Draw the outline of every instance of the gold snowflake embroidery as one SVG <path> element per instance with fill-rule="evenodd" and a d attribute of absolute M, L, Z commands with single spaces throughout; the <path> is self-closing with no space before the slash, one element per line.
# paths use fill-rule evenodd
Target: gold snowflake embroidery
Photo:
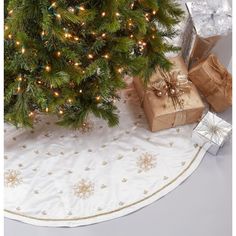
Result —
<path fill-rule="evenodd" d="M 22 181 L 21 172 L 17 170 L 15 170 L 9 169 L 11 170 L 7 170 L 4 174 L 4 183 L 6 187 L 10 187 L 13 188 L 17 186 L 22 183 Z"/>
<path fill-rule="evenodd" d="M 137 163 L 138 168 L 139 166 L 140 171 L 142 171 L 146 172 L 150 170 L 151 169 L 156 167 L 156 158 L 152 155 L 148 153 L 145 153 L 143 154 L 138 158 Z"/>
<path fill-rule="evenodd" d="M 75 184 L 73 188 L 74 190 L 74 194 L 78 197 L 82 199 L 84 199 L 88 198 L 94 194 L 94 184 L 90 181 L 83 179 L 81 180 L 77 183 Z"/>

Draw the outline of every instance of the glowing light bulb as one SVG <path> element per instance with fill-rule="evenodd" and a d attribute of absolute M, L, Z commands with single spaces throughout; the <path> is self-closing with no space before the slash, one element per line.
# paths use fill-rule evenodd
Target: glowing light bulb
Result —
<path fill-rule="evenodd" d="M 93 59 L 93 55 L 92 54 L 88 54 L 88 58 L 91 59 Z"/>
<path fill-rule="evenodd" d="M 152 35 L 152 38 L 155 39 L 155 35 Z"/>
<path fill-rule="evenodd" d="M 109 58 L 109 54 L 105 54 L 104 57 L 104 58 L 108 59 Z"/>
<path fill-rule="evenodd" d="M 59 114 L 61 114 L 62 116 L 63 112 L 62 109 L 61 111 L 60 109 Z"/>
<path fill-rule="evenodd" d="M 123 69 L 124 68 L 119 68 L 118 71 L 120 73 L 122 73 Z"/>
<path fill-rule="evenodd" d="M 83 11 L 85 10 L 84 6 L 80 6 L 79 8 L 82 12 Z"/>
<path fill-rule="evenodd" d="M 11 39 L 12 39 L 12 35 L 10 34 L 8 34 L 8 38 Z"/>
<path fill-rule="evenodd" d="M 46 67 L 45 65 L 45 70 L 48 72 L 52 71 L 51 70 L 51 68 L 48 64 Z"/>
<path fill-rule="evenodd" d="M 56 7 L 56 2 L 53 2 L 51 5 L 51 7 Z"/>
<path fill-rule="evenodd" d="M 29 117 L 31 117 L 35 114 L 32 112 L 31 112 L 29 113 Z"/>
<path fill-rule="evenodd" d="M 73 64 L 77 67 L 78 65 L 79 67 L 79 63 L 77 62 Z"/>
<path fill-rule="evenodd" d="M 74 40 L 78 41 L 79 39 L 79 37 L 74 37 Z"/>
<path fill-rule="evenodd" d="M 59 51 L 55 54 L 59 57 L 61 56 L 61 52 Z"/>
<path fill-rule="evenodd" d="M 59 19 L 61 19 L 61 15 L 59 14 L 58 14 L 55 16 Z"/>
<path fill-rule="evenodd" d="M 120 13 L 118 12 L 116 12 L 116 16 L 120 16 Z"/>
<path fill-rule="evenodd" d="M 20 42 L 18 41 L 16 41 L 16 45 L 19 46 L 20 44 Z"/>
<path fill-rule="evenodd" d="M 103 38 L 107 36 L 106 35 L 104 32 L 102 35 Z"/>
<path fill-rule="evenodd" d="M 96 100 L 99 101 L 101 97 L 99 95 L 98 97 L 97 95 Z"/>
<path fill-rule="evenodd" d="M 42 81 L 38 80 L 37 82 L 38 84 L 42 84 Z"/>
<path fill-rule="evenodd" d="M 25 53 L 25 49 L 26 48 L 22 47 L 21 52 L 23 55 Z"/>
<path fill-rule="evenodd" d="M 22 77 L 21 76 L 17 78 L 18 81 L 22 81 Z"/>
<path fill-rule="evenodd" d="M 130 38 L 133 38 L 135 36 L 132 34 L 131 33 Z"/>
<path fill-rule="evenodd" d="M 154 16 L 156 13 L 156 11 L 154 9 L 152 13 Z"/>
<path fill-rule="evenodd" d="M 103 18 L 106 14 L 105 12 L 102 12 L 101 16 L 102 15 Z"/>
<path fill-rule="evenodd" d="M 49 110 L 49 108 L 47 106 L 45 110 L 47 113 Z"/>
<path fill-rule="evenodd" d="M 6 25 L 4 29 L 7 30 L 10 28 Z"/>
<path fill-rule="evenodd" d="M 10 14 L 8 15 L 12 15 L 13 11 L 14 10 L 10 10 L 8 13 Z"/>
<path fill-rule="evenodd" d="M 59 93 L 55 91 L 54 94 L 54 96 L 58 97 L 59 95 Z"/>
<path fill-rule="evenodd" d="M 79 93 L 82 93 L 82 89 L 81 90 L 80 88 Z"/>
<path fill-rule="evenodd" d="M 70 103 L 72 103 L 72 99 L 69 98 L 68 101 Z"/>

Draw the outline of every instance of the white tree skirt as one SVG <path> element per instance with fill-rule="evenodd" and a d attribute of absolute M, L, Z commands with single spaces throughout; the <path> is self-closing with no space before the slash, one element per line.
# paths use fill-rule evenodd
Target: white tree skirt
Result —
<path fill-rule="evenodd" d="M 10 218 L 36 225 L 47 226 L 66 226 L 70 227 L 95 223 L 119 217 L 135 211 L 155 201 L 172 190 L 184 181 L 197 167 L 206 152 L 190 141 L 193 125 L 189 125 L 154 133 L 150 132 L 138 98 L 132 86 L 121 92 L 122 99 L 117 103 L 120 113 L 120 126 L 115 128 L 108 128 L 104 121 L 92 118 L 92 128 L 91 132 L 72 131 L 55 125 L 52 117 L 41 116 L 34 130 L 17 129 L 10 125 L 5 125 L 5 215 Z"/>

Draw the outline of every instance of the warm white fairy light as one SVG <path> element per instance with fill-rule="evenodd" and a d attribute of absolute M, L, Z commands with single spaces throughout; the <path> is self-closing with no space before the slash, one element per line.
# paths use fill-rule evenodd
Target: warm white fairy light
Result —
<path fill-rule="evenodd" d="M 91 59 L 93 59 L 93 55 L 92 54 L 88 54 L 88 58 Z"/>
<path fill-rule="evenodd" d="M 76 12 L 74 11 L 76 10 L 72 7 L 71 6 L 68 10 L 72 13 Z"/>
<path fill-rule="evenodd" d="M 76 36 L 75 35 L 74 40 L 78 41 L 79 39 L 80 38 Z"/>
<path fill-rule="evenodd" d="M 120 16 L 120 13 L 118 12 L 116 12 L 116 16 Z"/>
<path fill-rule="evenodd" d="M 73 100 L 70 98 L 68 100 L 69 103 L 72 103 Z"/>
<path fill-rule="evenodd" d="M 61 56 L 61 52 L 59 51 L 57 51 L 56 55 L 58 56 L 56 57 L 60 57 Z"/>
<path fill-rule="evenodd" d="M 18 81 L 22 81 L 22 77 L 20 76 L 18 77 L 17 78 Z"/>
<path fill-rule="evenodd" d="M 79 64 L 80 63 L 76 62 L 75 61 L 74 66 L 78 67 L 76 66 L 79 66 Z"/>
<path fill-rule="evenodd" d="M 97 96 L 96 99 L 98 101 L 102 98 L 99 96 Z"/>
<path fill-rule="evenodd" d="M 155 35 L 152 35 L 152 38 L 155 39 Z"/>
<path fill-rule="evenodd" d="M 105 54 L 104 57 L 104 58 L 108 59 L 109 58 L 109 54 Z"/>
<path fill-rule="evenodd" d="M 31 111 L 28 116 L 31 117 L 34 115 L 33 111 L 32 113 Z"/>
<path fill-rule="evenodd" d="M 17 92 L 20 92 L 21 91 L 21 87 L 19 85 L 17 88 Z"/>
<path fill-rule="evenodd" d="M 58 97 L 59 95 L 59 93 L 55 91 L 54 94 L 54 96 Z"/>
<path fill-rule="evenodd" d="M 60 109 L 59 114 L 61 114 L 62 116 L 63 112 L 62 109 L 61 111 Z"/>
<path fill-rule="evenodd" d="M 103 32 L 102 37 L 105 38 L 106 36 L 105 32 L 104 34 Z"/>
<path fill-rule="evenodd" d="M 7 13 L 10 15 L 12 15 L 13 11 L 14 10 L 11 10 Z"/>
<path fill-rule="evenodd" d="M 154 9 L 152 13 L 154 16 L 156 13 L 156 11 Z"/>
<path fill-rule="evenodd" d="M 50 65 L 46 65 L 45 68 L 46 71 L 49 72 L 51 71 L 51 66 Z"/>
<path fill-rule="evenodd" d="M 131 33 L 130 38 L 133 38 L 135 36 L 132 34 Z"/>
<path fill-rule="evenodd" d="M 49 110 L 49 108 L 47 106 L 45 110 L 47 113 Z"/>
<path fill-rule="evenodd" d="M 8 38 L 11 39 L 12 39 L 12 35 L 10 34 L 8 34 Z"/>
<path fill-rule="evenodd" d="M 7 25 L 3 28 L 6 30 L 10 29 L 9 28 Z"/>
<path fill-rule="evenodd" d="M 79 93 L 82 93 L 83 92 L 81 88 L 79 91 Z"/>
<path fill-rule="evenodd" d="M 16 45 L 19 46 L 20 44 L 20 42 L 18 41 L 16 41 Z"/>
<path fill-rule="evenodd" d="M 82 12 L 83 11 L 85 10 L 84 6 L 80 6 L 79 8 Z"/>
<path fill-rule="evenodd" d="M 101 16 L 102 15 L 103 18 L 106 14 L 106 12 L 102 12 Z"/>
<path fill-rule="evenodd" d="M 59 14 L 58 14 L 55 16 L 59 19 L 61 19 L 61 15 Z"/>
<path fill-rule="evenodd" d="M 51 7 L 56 7 L 56 2 L 53 2 L 51 5 Z"/>
<path fill-rule="evenodd" d="M 120 73 L 122 73 L 123 69 L 124 68 L 119 68 L 118 71 Z"/>
<path fill-rule="evenodd" d="M 21 52 L 23 55 L 25 53 L 25 49 L 26 48 L 22 47 Z"/>

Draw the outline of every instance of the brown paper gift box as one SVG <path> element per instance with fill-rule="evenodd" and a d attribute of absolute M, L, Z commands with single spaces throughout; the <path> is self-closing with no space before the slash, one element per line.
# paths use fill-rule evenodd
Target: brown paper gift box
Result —
<path fill-rule="evenodd" d="M 175 108 L 170 97 L 166 96 L 161 97 L 157 97 L 154 92 L 150 90 L 146 90 L 142 81 L 138 78 L 134 78 L 134 85 L 142 103 L 150 128 L 153 132 L 181 125 L 189 124 L 197 122 L 201 117 L 204 109 L 204 105 L 199 95 L 197 90 L 193 84 L 191 84 L 191 89 L 189 93 L 184 93 L 181 97 L 184 101 L 184 105 L 183 109 Z M 187 69 L 185 64 L 182 58 L 178 56 L 169 60 L 174 64 L 173 69 L 177 68 L 182 71 L 182 73 L 187 75 Z M 150 81 L 155 81 L 155 78 L 160 75 L 157 69 L 157 72 L 151 77 Z"/>
<path fill-rule="evenodd" d="M 200 63 L 189 71 L 189 76 L 190 80 L 194 83 L 199 90 L 205 97 L 208 102 L 216 112 L 222 112 L 232 105 L 232 77 L 231 75 L 214 54 L 210 54 L 208 58 Z"/>

